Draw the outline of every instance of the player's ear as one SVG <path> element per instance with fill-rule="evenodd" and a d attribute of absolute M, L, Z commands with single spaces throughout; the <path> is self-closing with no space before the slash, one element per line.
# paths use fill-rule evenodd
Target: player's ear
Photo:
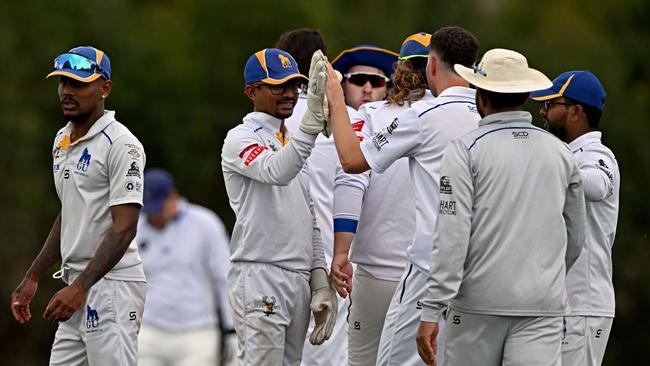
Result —
<path fill-rule="evenodd" d="M 110 80 L 105 80 L 102 78 L 99 79 L 104 81 L 103 82 L 101 86 L 102 92 L 102 99 L 104 99 L 108 97 L 112 89 L 112 81 Z"/>
<path fill-rule="evenodd" d="M 256 86 L 252 84 L 249 84 L 244 87 L 244 95 L 245 93 L 247 97 L 253 101 L 255 101 L 256 97 L 255 93 L 257 89 L 257 87 Z"/>

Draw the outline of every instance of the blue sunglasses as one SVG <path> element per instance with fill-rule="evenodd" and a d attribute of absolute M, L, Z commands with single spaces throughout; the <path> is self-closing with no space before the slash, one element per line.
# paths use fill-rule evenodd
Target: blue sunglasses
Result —
<path fill-rule="evenodd" d="M 92 73 L 97 73 L 101 74 L 104 78 L 108 80 L 109 78 L 106 72 L 95 62 L 81 55 L 73 53 L 65 53 L 58 56 L 54 61 L 54 67 L 57 71 L 61 71 L 70 70 L 87 72 Z"/>

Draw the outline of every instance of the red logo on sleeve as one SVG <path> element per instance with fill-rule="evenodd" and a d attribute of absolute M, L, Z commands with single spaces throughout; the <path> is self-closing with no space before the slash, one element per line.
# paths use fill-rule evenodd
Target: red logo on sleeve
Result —
<path fill-rule="evenodd" d="M 253 148 L 252 145 L 248 147 L 242 152 L 240 156 L 243 156 L 246 151 L 248 151 L 249 150 L 245 150 L 250 148 L 252 149 L 250 153 L 247 157 L 244 163 L 245 166 L 249 166 L 251 162 L 252 162 L 264 151 L 268 149 L 267 147 L 255 144 Z"/>
<path fill-rule="evenodd" d="M 365 121 L 361 120 L 351 124 L 352 129 L 354 130 L 356 135 L 357 135 L 358 141 L 363 141 L 363 137 L 361 133 L 362 130 L 365 123 Z"/>

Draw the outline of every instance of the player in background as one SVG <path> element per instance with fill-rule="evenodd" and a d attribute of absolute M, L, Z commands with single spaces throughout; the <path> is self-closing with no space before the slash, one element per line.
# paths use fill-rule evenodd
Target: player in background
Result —
<path fill-rule="evenodd" d="M 55 70 L 47 76 L 59 76 L 58 95 L 64 118 L 69 122 L 56 134 L 52 151 L 54 181 L 57 194 L 61 202 L 61 209 L 41 250 L 12 296 L 11 307 L 14 316 L 19 323 L 26 323 L 31 317 L 29 306 L 36 292 L 39 280 L 58 260 L 62 260 L 61 268 L 53 277 L 62 279 L 66 286 L 52 297 L 43 315 L 45 319 L 58 323 L 49 361 L 49 365 L 137 365 L 137 340 L 145 298 L 145 277 L 135 238 L 139 212 L 142 205 L 142 171 L 145 165 L 145 154 L 141 143 L 126 127 L 115 119 L 115 111 L 105 110 L 105 101 L 112 89 L 110 60 L 104 52 L 91 46 L 81 46 L 60 55 L 54 61 Z"/>
<path fill-rule="evenodd" d="M 425 364 L 436 365 L 438 321 L 446 316 L 444 347 L 445 363 L 453 365 L 541 365 L 560 365 L 560 346 L 563 316 L 568 309 L 564 275 L 580 254 L 585 238 L 585 210 L 578 165 L 567 146 L 549 133 L 532 125 L 532 115 L 522 109 L 531 91 L 547 88 L 553 84 L 544 74 L 530 67 L 524 55 L 505 49 L 493 49 L 485 53 L 481 62 L 470 67 L 455 65 L 456 72 L 477 88 L 476 103 L 482 117 L 478 129 L 452 141 L 447 148 L 442 162 L 438 219 L 426 295 L 422 302 L 422 319 L 417 336 L 418 351 Z"/>
<path fill-rule="evenodd" d="M 208 209 L 188 202 L 176 189 L 173 177 L 167 171 L 160 169 L 148 169 L 144 175 L 144 203 L 136 237 L 142 258 L 147 282 L 145 309 L 139 339 L 139 365 L 232 365 L 236 358 L 237 337 L 234 330 L 227 288 L 227 275 L 229 263 L 229 239 L 223 224 L 216 214 Z"/>
<path fill-rule="evenodd" d="M 306 162 L 318 134 L 325 128 L 326 118 L 324 103 L 327 78 L 325 56 L 319 51 L 315 52 L 311 62 L 307 109 L 295 133 L 288 136 L 283 120 L 292 115 L 305 76 L 300 74 L 296 62 L 289 53 L 274 48 L 257 51 L 248 59 L 244 71 L 245 84 L 244 93 L 253 101 L 254 111 L 245 116 L 242 123 L 230 130 L 224 142 L 222 153 L 222 168 L 230 204 L 236 216 L 230 247 L 229 294 L 238 340 L 240 362 L 244 365 L 300 365 L 311 309 L 314 313 L 316 325 L 309 339 L 314 344 L 321 344 L 330 337 L 336 318 L 337 301 L 336 293 L 328 279 L 324 251 L 309 192 L 309 180 Z"/>
<path fill-rule="evenodd" d="M 309 166 L 310 195 L 314 203 L 314 208 L 317 222 L 321 232 L 327 265 L 331 264 L 333 240 L 332 217 L 332 194 L 334 182 L 334 176 L 338 165 L 338 160 L 333 140 L 320 133 L 316 139 L 314 147 L 307 161 Z M 302 365 L 309 366 L 337 366 L 345 364 L 347 357 L 347 340 L 346 325 L 348 302 L 344 299 L 339 298 L 336 324 L 328 342 L 315 346 L 307 338 L 304 345 Z M 276 44 L 276 48 L 286 51 L 294 57 L 301 72 L 305 73 L 309 71 L 313 53 L 318 50 L 327 53 L 326 43 L 318 29 L 301 28 L 283 33 Z M 303 87 L 299 94 L 297 102 L 292 115 L 284 121 L 289 134 L 297 131 L 299 124 L 307 109 L 307 88 Z M 313 317 L 311 317 L 308 332 L 312 331 L 315 326 Z"/>
<path fill-rule="evenodd" d="M 550 89 L 530 93 L 531 98 L 543 103 L 539 112 L 545 121 L 544 128 L 568 144 L 578 163 L 586 202 L 587 220 L 587 241 L 576 262 L 567 274 L 567 289 L 571 311 L 565 318 L 564 333 L 562 343 L 562 365 L 601 365 L 615 314 L 615 296 L 612 278 L 612 253 L 618 217 L 620 180 L 619 168 L 613 152 L 601 142 L 601 133 L 598 129 L 603 110 L 606 95 L 603 86 L 595 75 L 589 71 L 568 71 L 558 76 Z"/>
<path fill-rule="evenodd" d="M 332 121 L 332 130 L 340 160 L 347 173 L 360 173 L 372 168 L 372 173 L 383 173 L 392 163 L 405 156 L 409 157 L 409 168 L 416 201 L 416 227 L 415 238 L 407 250 L 408 263 L 388 309 L 380 342 L 377 365 L 406 365 L 421 364 L 414 340 L 419 322 L 421 305 L 420 300 L 423 295 L 430 264 L 433 235 L 438 210 L 437 203 L 439 191 L 440 165 L 445 147 L 451 139 L 462 135 L 476 128 L 480 118 L 476 110 L 474 89 L 453 70 L 453 64 L 471 65 L 476 59 L 478 40 L 468 31 L 459 27 L 444 27 L 432 34 L 426 70 L 427 82 L 435 99 L 415 102 L 410 108 L 399 116 L 394 127 L 386 125 L 370 139 L 359 142 L 353 130 L 348 127 L 347 117 L 342 106 L 342 89 L 332 82 L 328 82 L 328 96 Z"/>
<path fill-rule="evenodd" d="M 351 295 L 350 314 L 348 321 L 348 365 L 375 365 L 379 343 L 387 310 L 407 261 L 406 248 L 413 240 L 415 229 L 415 199 L 409 173 L 407 157 L 396 161 L 382 174 L 368 172 L 357 175 L 366 179 L 350 179 L 348 174 L 338 174 L 334 192 L 335 211 L 334 215 L 335 231 L 334 254 L 331 273 L 340 296 Z M 428 89 L 426 78 L 426 65 L 431 34 L 417 33 L 406 38 L 401 47 L 400 56 L 391 79 L 393 85 L 386 101 L 370 102 L 361 106 L 359 111 L 363 121 L 362 136 L 370 138 L 383 127 L 390 124 L 413 103 L 419 100 L 430 100 L 434 98 Z M 351 283 L 341 278 L 345 272 L 345 278 L 353 278 Z M 357 265 L 353 275 L 351 262 Z"/>

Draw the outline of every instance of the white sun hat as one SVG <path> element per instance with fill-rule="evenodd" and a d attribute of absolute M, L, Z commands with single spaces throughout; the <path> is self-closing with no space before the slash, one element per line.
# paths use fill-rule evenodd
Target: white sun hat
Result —
<path fill-rule="evenodd" d="M 499 93 L 522 93 L 551 88 L 553 84 L 549 78 L 539 71 L 528 67 L 528 63 L 525 57 L 521 54 L 511 50 L 497 48 L 488 51 L 484 54 L 478 66 L 474 64 L 471 69 L 459 64 L 454 64 L 454 70 L 465 80 L 479 88 Z"/>

